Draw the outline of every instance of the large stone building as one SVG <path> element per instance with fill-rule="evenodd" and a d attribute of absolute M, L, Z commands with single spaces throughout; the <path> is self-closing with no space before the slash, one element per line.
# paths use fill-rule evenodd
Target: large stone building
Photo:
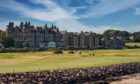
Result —
<path fill-rule="evenodd" d="M 35 48 L 55 48 L 72 49 L 93 49 L 97 48 L 103 45 L 100 45 L 101 40 L 102 41 L 95 33 L 91 32 L 85 32 L 81 31 L 80 33 L 76 32 L 73 32 L 61 31 L 55 26 L 48 27 L 47 24 L 43 27 L 35 27 L 35 26 L 30 24 L 30 22 L 26 22 L 26 23 L 21 22 L 19 26 L 14 26 L 14 23 L 10 21 L 7 27 L 7 37 L 11 38 L 15 41 L 15 45 L 21 47 L 21 46 L 26 47 L 27 47 L 28 44 L 28 47 Z M 123 43 L 122 39 L 118 38 L 110 38 L 104 37 L 104 44 L 105 48 L 119 48 L 124 46 Z"/>
<path fill-rule="evenodd" d="M 80 35 L 80 48 L 84 48 L 84 49 L 88 48 L 93 49 L 98 47 L 99 45 L 99 39 L 98 35 L 97 37 L 95 33 L 91 32 L 84 32 L 82 31 Z"/>
<path fill-rule="evenodd" d="M 91 33 L 87 32 L 80 32 L 82 33 L 74 32 L 66 32 L 65 35 L 63 33 L 63 37 L 64 35 L 65 37 L 64 41 L 65 40 L 63 43 L 67 43 L 65 44 L 65 48 L 70 49 L 74 49 L 72 48 L 79 49 L 93 49 L 97 47 L 98 45 L 99 47 L 99 39 L 96 35 L 95 33 L 89 32 Z"/>
<path fill-rule="evenodd" d="M 31 26 L 30 22 L 26 23 L 28 22 L 24 23 L 26 24 L 22 23 L 21 22 L 20 26 L 15 26 L 14 28 L 14 23 L 12 22 L 11 21 L 7 27 L 7 37 L 13 38 L 16 43 L 16 44 L 21 45 L 27 44 L 28 42 L 29 46 L 29 47 L 36 48 L 42 48 L 55 47 L 59 48 L 63 47 L 62 40 L 63 39 L 61 33 L 60 33 L 58 28 L 57 27 L 52 25 L 52 27 L 47 27 L 47 25 L 46 25 L 43 27 L 37 27 L 35 28 L 32 24 Z"/>

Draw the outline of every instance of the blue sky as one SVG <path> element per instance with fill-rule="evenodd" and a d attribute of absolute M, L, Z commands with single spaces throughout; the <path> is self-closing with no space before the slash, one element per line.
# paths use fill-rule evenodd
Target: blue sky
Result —
<path fill-rule="evenodd" d="M 140 0 L 0 0 L 0 29 L 1 29 L 5 30 L 7 25 L 9 21 L 14 21 L 17 26 L 21 21 L 26 22 L 24 21 L 29 21 L 34 25 L 38 25 L 42 26 L 47 23 L 49 25 L 53 24 L 57 25 L 60 29 L 61 30 L 65 30 L 77 32 L 84 31 L 91 31 L 95 32 L 100 33 L 108 29 L 115 29 L 126 30 L 132 32 L 136 31 L 140 31 Z"/>

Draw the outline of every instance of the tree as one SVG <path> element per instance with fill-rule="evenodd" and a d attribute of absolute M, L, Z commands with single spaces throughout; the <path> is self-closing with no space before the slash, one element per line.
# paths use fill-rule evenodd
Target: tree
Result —
<path fill-rule="evenodd" d="M 6 39 L 6 32 L 1 30 L 0 31 L 0 43 L 2 43 L 4 39 L 5 37 Z"/>
<path fill-rule="evenodd" d="M 47 24 L 45 24 L 44 27 L 46 30 L 48 28 Z"/>
<path fill-rule="evenodd" d="M 15 42 L 15 47 L 18 48 L 23 48 L 23 44 L 20 42 Z"/>
<path fill-rule="evenodd" d="M 140 32 L 135 32 L 133 33 L 134 37 L 134 41 L 136 42 L 140 42 Z"/>
<path fill-rule="evenodd" d="M 114 30 L 106 30 L 103 34 L 103 36 L 112 37 L 118 37 L 116 36 L 123 37 L 129 37 L 130 33 L 126 31 Z"/>
<path fill-rule="evenodd" d="M 27 41 L 24 42 L 24 47 L 25 47 L 29 48 L 30 46 L 29 42 Z"/>
<path fill-rule="evenodd" d="M 2 44 L 3 44 L 5 48 L 14 47 L 15 41 L 11 38 L 6 37 L 4 38 L 3 39 Z"/>
<path fill-rule="evenodd" d="M 129 37 L 130 35 L 130 33 L 126 31 L 120 31 L 119 34 L 120 36 L 125 37 Z"/>

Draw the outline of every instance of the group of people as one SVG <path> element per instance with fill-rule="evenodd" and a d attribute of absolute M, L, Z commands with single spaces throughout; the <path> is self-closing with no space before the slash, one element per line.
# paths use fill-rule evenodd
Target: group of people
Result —
<path fill-rule="evenodd" d="M 140 62 L 134 63 L 128 63 L 112 65 L 100 67 L 92 68 L 94 67 L 86 68 L 75 69 L 59 70 L 46 71 L 32 72 L 16 73 L 12 73 L 0 74 L 0 84 L 9 84 L 13 83 L 22 84 L 66 84 L 81 83 L 93 81 L 106 80 L 108 78 L 120 76 L 130 74 L 136 73 L 140 73 Z"/>

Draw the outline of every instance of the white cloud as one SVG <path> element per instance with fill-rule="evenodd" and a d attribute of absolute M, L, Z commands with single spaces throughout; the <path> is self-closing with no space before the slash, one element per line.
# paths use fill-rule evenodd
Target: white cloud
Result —
<path fill-rule="evenodd" d="M 139 4 L 140 4 L 140 0 L 101 0 L 101 2 L 97 4 L 95 5 L 97 6 L 91 6 L 89 9 L 86 13 L 87 14 L 83 14 L 83 17 L 86 17 L 84 18 L 89 17 L 99 17 L 111 14 L 117 12 L 131 8 Z"/>
<path fill-rule="evenodd" d="M 76 10 L 69 11 L 65 10 L 53 2 L 49 0 L 39 1 L 41 0 L 34 0 L 36 1 L 32 3 L 39 3 L 45 6 L 50 10 L 50 15 L 47 16 L 48 12 L 46 15 L 46 12 L 37 12 L 37 13 L 35 12 L 33 16 L 32 14 L 32 17 L 43 20 L 45 21 L 46 20 L 53 21 L 57 26 L 63 30 L 66 30 L 75 32 L 79 32 L 83 30 L 84 31 L 89 31 L 93 30 L 89 27 L 88 27 L 77 20 L 78 17 L 75 17 L 73 14 Z M 77 8 L 72 8 L 75 9 L 82 9 L 86 7 L 75 7 Z M 34 16 L 35 14 L 35 17 Z"/>
<path fill-rule="evenodd" d="M 140 31 L 140 25 L 131 26 L 127 27 L 121 27 L 115 26 L 111 26 L 107 25 L 109 26 L 105 25 L 101 25 L 103 26 L 96 26 L 98 27 L 90 26 L 89 27 L 89 28 L 96 32 L 101 34 L 106 30 L 111 29 L 118 30 L 131 32 L 135 32 Z"/>
<path fill-rule="evenodd" d="M 95 0 L 86 0 L 87 3 L 91 5 L 92 5 Z"/>
<path fill-rule="evenodd" d="M 62 19 L 64 20 L 59 20 L 55 22 L 56 25 L 64 30 L 72 31 L 75 32 L 79 32 L 83 30 L 84 31 L 88 31 L 92 29 L 90 29 L 86 26 L 75 19 Z"/>
<path fill-rule="evenodd" d="M 10 21 L 4 21 L 0 22 L 0 30 L 6 30 L 7 26 L 9 22 L 14 22 L 15 27 L 16 26 L 19 25 L 20 22 L 18 21 L 12 20 L 8 20 Z"/>
<path fill-rule="evenodd" d="M 8 22 L 0 22 L 0 30 L 5 30 L 6 28 L 6 26 Z"/>
<path fill-rule="evenodd" d="M 23 14 L 23 16 L 30 18 L 32 18 L 43 21 L 49 21 L 54 22 L 58 27 L 59 25 L 60 29 L 77 32 L 84 31 L 91 31 L 99 33 L 101 33 L 106 30 L 109 29 L 116 29 L 125 30 L 126 28 L 108 26 L 97 26 L 99 27 L 92 26 L 88 26 L 82 23 L 78 20 L 76 19 L 80 17 L 76 17 L 73 15 L 77 10 L 78 9 L 83 8 L 83 9 L 87 7 L 80 7 L 76 8 L 71 11 L 66 10 L 62 8 L 54 2 L 50 0 L 32 0 L 32 3 L 37 3 L 41 4 L 47 8 L 45 9 L 31 9 L 24 5 L 24 4 L 16 2 L 15 0 L 3 0 L 5 1 L 0 0 L 0 7 L 4 7 L 21 13 Z M 139 3 L 140 3 L 140 0 L 107 0 L 102 0 L 102 2 L 101 2 L 94 7 L 95 8 L 91 7 L 88 11 L 87 9 L 88 12 L 84 15 L 86 15 L 86 17 L 94 17 L 107 15 L 112 13 L 127 9 Z M 126 29 L 128 29 L 132 31 L 135 31 L 139 26 L 137 27 L 131 27 L 134 29 L 128 28 Z M 7 4 L 8 2 L 8 6 Z"/>
<path fill-rule="evenodd" d="M 65 28 L 73 28 L 73 29 L 77 28 L 81 27 L 79 28 L 84 28 L 84 24 L 83 26 L 79 21 L 77 21 L 75 16 L 72 15 L 72 12 L 69 12 L 63 9 L 57 5 L 53 2 L 49 0 L 39 1 L 41 0 L 34 0 L 35 3 L 39 3 L 45 6 L 50 10 L 48 11 L 41 9 L 43 10 L 35 10 L 28 8 L 22 4 L 14 1 L 15 0 L 5 0 L 10 3 L 9 4 L 8 6 L 6 3 L 3 3 L 3 5 L 0 5 L 0 6 L 11 9 L 12 10 L 17 11 L 23 14 L 25 17 L 37 19 L 37 20 L 50 21 L 54 22 L 61 27 L 64 27 L 65 25 Z M 16 7 L 14 5 L 15 3 Z"/>
<path fill-rule="evenodd" d="M 138 15 L 140 15 L 140 8 L 136 7 L 138 8 L 133 8 L 135 9 L 135 13 L 133 14 Z"/>
<path fill-rule="evenodd" d="M 132 32 L 136 32 L 140 31 L 140 25 L 136 25 L 134 26 L 130 26 L 124 29 L 127 31 Z"/>
<path fill-rule="evenodd" d="M 41 11 L 37 10 L 33 12 L 28 12 L 27 11 L 26 16 L 28 16 L 32 18 L 45 21 L 49 21 L 53 22 L 57 20 L 69 18 L 73 18 L 72 17 L 68 15 L 68 17 L 66 13 L 62 13 L 64 12 L 58 9 L 54 9 L 56 10 L 53 10 L 50 12 Z"/>
<path fill-rule="evenodd" d="M 34 18 L 35 18 L 46 21 L 46 20 L 49 21 L 53 21 L 53 22 L 58 20 L 65 19 L 78 18 L 72 15 L 73 12 L 69 12 L 65 10 L 59 6 L 55 3 L 50 0 L 41 0 L 43 1 L 39 0 L 32 0 L 33 3 L 39 3 L 43 5 L 48 9 L 50 10 L 48 11 L 44 11 L 46 10 L 40 11 L 36 10 L 33 14 L 33 12 L 29 12 L 29 14 L 27 12 L 27 15 L 30 15 Z"/>
<path fill-rule="evenodd" d="M 5 8 L 16 11 L 22 11 L 20 12 L 25 11 L 25 12 L 29 10 L 24 6 L 22 4 L 18 3 L 14 0 L 0 0 L 0 4 L 1 2 L 0 7 L 1 7 Z"/>
<path fill-rule="evenodd" d="M 87 31 L 92 31 L 97 33 L 101 33 L 100 34 L 104 32 L 105 30 L 112 29 L 126 31 L 133 32 L 140 31 L 140 25 L 131 26 L 127 27 L 112 26 L 109 25 L 95 26 L 90 25 L 88 26 L 81 23 L 76 20 L 72 19 L 67 19 L 69 20 L 63 19 L 65 20 L 61 20 L 57 22 L 56 21 L 56 25 L 62 29 L 60 30 L 65 30 L 74 32 Z"/>
<path fill-rule="evenodd" d="M 58 6 L 53 2 L 49 0 L 41 0 L 43 1 L 39 0 L 33 0 L 33 2 L 42 4 L 47 7 L 46 8 L 46 9 L 38 9 L 40 10 L 36 9 L 31 9 L 22 4 L 17 2 L 13 0 L 6 0 L 4 1 L 0 0 L 0 3 L 1 3 L 0 6 L 1 7 L 7 8 L 12 10 L 17 11 L 23 14 L 24 16 L 40 20 L 47 21 L 51 21 L 53 22 L 60 19 L 77 18 L 73 16 L 72 17 L 71 12 L 68 12 L 64 10 Z M 47 9 L 48 7 L 48 10 L 45 10 Z M 7 4 L 8 2 L 8 6 Z"/>

